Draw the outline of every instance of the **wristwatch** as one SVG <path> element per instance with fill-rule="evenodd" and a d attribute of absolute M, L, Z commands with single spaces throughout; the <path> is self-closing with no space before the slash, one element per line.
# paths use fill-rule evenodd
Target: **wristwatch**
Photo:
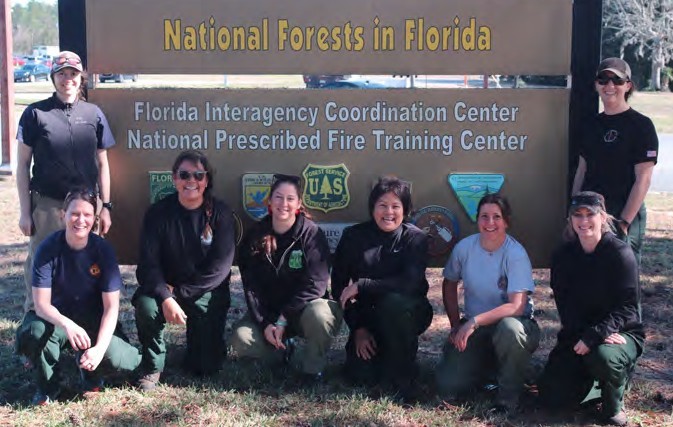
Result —
<path fill-rule="evenodd" d="M 112 202 L 103 202 L 102 205 L 103 208 L 107 208 L 108 210 L 108 211 L 112 212 L 113 208 L 113 206 Z"/>

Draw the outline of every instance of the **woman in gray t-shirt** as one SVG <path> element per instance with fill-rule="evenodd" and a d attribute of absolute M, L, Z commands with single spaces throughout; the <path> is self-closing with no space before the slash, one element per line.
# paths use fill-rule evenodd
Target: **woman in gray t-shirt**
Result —
<path fill-rule="evenodd" d="M 539 329 L 532 317 L 533 309 L 531 295 L 534 290 L 531 263 L 523 246 L 506 233 L 510 221 L 511 209 L 506 199 L 497 194 L 483 196 L 478 206 L 478 233 L 465 238 L 456 245 L 444 269 L 443 296 L 444 305 L 452 327 L 436 372 L 439 392 L 447 398 L 457 397 L 493 381 L 497 382 L 498 388 L 495 408 L 504 411 L 515 411 L 524 383 L 524 375 L 531 356 L 539 344 Z M 458 285 L 461 280 L 464 288 L 464 319 L 460 318 L 458 302 Z"/>

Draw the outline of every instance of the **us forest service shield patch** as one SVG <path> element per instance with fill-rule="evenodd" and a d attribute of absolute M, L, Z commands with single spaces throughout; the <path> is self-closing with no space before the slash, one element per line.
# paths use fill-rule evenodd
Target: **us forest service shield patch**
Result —
<path fill-rule="evenodd" d="M 315 209 L 320 210 L 326 213 L 332 210 L 343 209 L 349 205 L 350 197 L 348 186 L 348 178 L 350 173 L 344 163 L 336 165 L 322 165 L 308 164 L 302 173 L 305 181 L 305 186 L 302 198 L 304 206 L 310 209 Z"/>

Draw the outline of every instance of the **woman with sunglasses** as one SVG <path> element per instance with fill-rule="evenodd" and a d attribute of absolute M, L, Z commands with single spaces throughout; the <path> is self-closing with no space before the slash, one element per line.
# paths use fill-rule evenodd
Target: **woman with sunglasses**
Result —
<path fill-rule="evenodd" d="M 55 231 L 62 228 L 61 209 L 65 196 L 70 188 L 78 185 L 97 190 L 103 203 L 100 212 L 100 234 L 105 235 L 111 226 L 110 179 L 107 152 L 115 143 L 106 118 L 98 107 L 85 101 L 83 94 L 87 77 L 79 56 L 73 52 L 62 51 L 53 59 L 50 76 L 56 92 L 51 97 L 28 106 L 20 118 L 17 135 L 18 146 L 17 184 L 20 206 L 19 226 L 24 236 L 31 236 L 25 269 L 26 298 L 23 311 L 33 310 L 31 283 L 32 262 L 36 249 L 42 240 Z"/>
<path fill-rule="evenodd" d="M 202 376 L 214 374 L 219 370 L 226 353 L 224 334 L 227 313 L 230 303 L 229 283 L 235 248 L 235 225 L 231 208 L 213 196 L 214 171 L 203 153 L 196 151 L 184 151 L 178 155 L 172 167 L 174 185 L 177 192 L 154 203 L 146 212 L 140 238 L 140 256 L 136 273 L 139 287 L 131 300 L 135 308 L 136 323 L 143 357 L 138 385 L 142 391 L 149 391 L 155 388 L 165 367 L 166 345 L 164 338 L 165 324 L 186 325 L 187 347 L 182 367 L 192 375 Z"/>
<path fill-rule="evenodd" d="M 410 189 L 408 184 L 394 177 L 384 177 L 379 180 L 370 193 L 368 201 L 370 220 L 345 229 L 336 250 L 332 275 L 332 292 L 344 309 L 344 316 L 350 330 L 346 351 L 345 377 L 355 384 L 368 385 L 382 384 L 397 399 L 403 401 L 413 401 L 416 397 L 415 381 L 418 371 L 415 359 L 418 348 L 418 338 L 430 325 L 433 315 L 432 308 L 427 298 L 429 286 L 425 276 L 427 257 L 427 235 L 406 220 L 412 208 Z"/>
<path fill-rule="evenodd" d="M 634 90 L 634 84 L 631 80 L 631 69 L 626 62 L 618 58 L 607 58 L 601 62 L 596 73 L 595 86 L 603 105 L 604 111 L 596 116 L 587 127 L 579 142 L 579 161 L 573 184 L 573 194 L 583 190 L 598 192 L 604 196 L 608 213 L 618 219 L 617 226 L 617 235 L 630 243 L 639 264 L 642 242 L 645 231 L 646 213 L 644 199 L 649 188 L 653 169 L 657 161 L 658 149 L 658 139 L 652 120 L 629 107 L 628 100 Z"/>
<path fill-rule="evenodd" d="M 114 252 L 111 245 L 91 231 L 96 221 L 97 195 L 90 190 L 79 189 L 69 192 L 65 198 L 62 214 L 65 230 L 56 231 L 43 240 L 37 249 L 33 263 L 32 288 L 35 310 L 27 313 L 17 332 L 17 350 L 33 363 L 38 389 L 33 398 L 33 404 L 48 404 L 60 394 L 60 361 L 62 353 L 68 346 L 76 352 L 76 362 L 81 374 L 83 391 L 98 391 L 102 385 L 102 374 L 112 371 L 132 371 L 139 365 L 141 357 L 137 349 L 128 343 L 117 321 L 122 280 Z"/>
<path fill-rule="evenodd" d="M 621 426 L 628 425 L 624 409 L 623 398 L 638 357 L 642 354 L 645 337 L 640 314 L 640 289 L 637 264 L 633 253 L 627 244 L 617 239 L 612 231 L 612 221 L 606 210 L 604 198 L 596 192 L 581 192 L 572 196 L 564 243 L 555 251 L 551 267 L 551 285 L 560 317 L 561 325 L 556 345 L 550 354 L 543 373 L 538 382 L 540 397 L 551 410 L 562 411 L 579 407 L 581 402 L 599 398 L 601 402 L 601 415 L 605 423 Z"/>
<path fill-rule="evenodd" d="M 320 228 L 313 222 L 301 203 L 301 179 L 295 176 L 276 175 L 270 190 L 269 215 L 251 228 L 241 246 L 239 262 L 248 312 L 234 327 L 232 338 L 232 347 L 239 357 L 248 357 L 270 361 L 284 359 L 290 363 L 309 379 L 320 379 L 326 364 L 326 356 L 333 338 L 339 330 L 342 314 L 336 302 L 325 299 L 329 279 L 330 255 L 327 239 Z M 305 345 L 294 352 L 294 335 L 302 336 L 306 341 Z"/>

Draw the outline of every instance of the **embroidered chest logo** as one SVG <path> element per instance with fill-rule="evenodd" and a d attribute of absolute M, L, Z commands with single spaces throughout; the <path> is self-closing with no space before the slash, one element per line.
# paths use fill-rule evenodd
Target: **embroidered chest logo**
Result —
<path fill-rule="evenodd" d="M 95 263 L 90 266 L 89 271 L 90 275 L 96 278 L 99 278 L 101 274 L 101 270 L 99 266 Z"/>
<path fill-rule="evenodd" d="M 612 143 L 616 141 L 619 135 L 618 131 L 613 129 L 611 129 L 606 132 L 604 136 L 604 142 L 608 143 Z"/>
<path fill-rule="evenodd" d="M 290 253 L 290 257 L 288 263 L 290 269 L 301 269 L 302 267 L 302 262 L 303 252 L 300 250 L 295 250 Z"/>

